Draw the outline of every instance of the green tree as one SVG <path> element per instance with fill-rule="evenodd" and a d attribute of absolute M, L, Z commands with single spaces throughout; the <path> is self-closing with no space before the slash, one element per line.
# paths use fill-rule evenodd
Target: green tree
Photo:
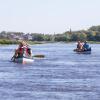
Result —
<path fill-rule="evenodd" d="M 71 41 L 77 41 L 79 38 L 78 34 L 74 33 L 73 33 L 71 37 Z"/>
<path fill-rule="evenodd" d="M 87 35 L 84 33 L 80 33 L 79 38 L 79 40 L 83 41 L 87 40 Z"/>
<path fill-rule="evenodd" d="M 43 37 L 45 36 L 42 34 L 32 33 L 32 35 L 33 39 L 31 40 L 36 41 L 43 41 L 45 39 Z"/>
<path fill-rule="evenodd" d="M 93 26 L 89 28 L 89 31 L 96 31 L 100 32 L 100 25 L 96 26 Z"/>
<path fill-rule="evenodd" d="M 100 32 L 97 32 L 95 36 L 95 40 L 98 41 L 100 41 Z"/>
<path fill-rule="evenodd" d="M 90 41 L 95 41 L 95 32 L 88 32 L 87 36 L 87 40 Z"/>

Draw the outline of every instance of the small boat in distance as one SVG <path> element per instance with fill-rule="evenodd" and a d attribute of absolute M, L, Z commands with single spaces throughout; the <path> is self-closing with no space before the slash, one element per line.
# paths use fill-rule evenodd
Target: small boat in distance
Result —
<path fill-rule="evenodd" d="M 79 54 L 91 54 L 91 48 L 87 50 L 82 50 L 82 51 L 74 49 L 74 53 L 75 52 Z"/>
<path fill-rule="evenodd" d="M 91 48 L 87 42 L 88 41 L 83 42 L 79 41 L 78 40 L 76 49 L 74 49 L 75 52 L 79 54 L 91 54 Z"/>

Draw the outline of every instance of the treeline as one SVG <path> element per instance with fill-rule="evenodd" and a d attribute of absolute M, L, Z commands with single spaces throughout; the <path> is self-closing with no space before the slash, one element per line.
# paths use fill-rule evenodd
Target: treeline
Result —
<path fill-rule="evenodd" d="M 67 31 L 61 34 L 46 35 L 44 34 L 36 34 L 32 33 L 33 38 L 34 42 L 35 40 L 38 41 L 55 41 L 53 42 L 57 41 L 56 42 L 62 41 L 66 42 L 67 41 L 68 42 L 81 40 L 82 41 L 86 41 L 84 40 L 91 41 L 100 41 L 100 26 L 93 26 L 91 27 L 87 30 L 73 31 L 69 30 L 71 31 Z"/>
<path fill-rule="evenodd" d="M 12 40 L 14 41 L 20 39 L 22 39 L 30 41 L 41 41 L 39 42 L 43 41 L 56 42 L 62 41 L 66 42 L 67 40 L 67 42 L 74 41 L 79 41 L 77 40 L 85 41 L 83 40 L 92 41 L 100 41 L 100 26 L 93 26 L 91 27 L 87 30 L 73 31 L 69 30 L 71 31 L 67 31 L 63 33 L 57 34 L 47 34 L 33 33 L 28 34 L 30 33 L 28 33 L 26 34 L 22 32 L 6 32 L 4 31 L 0 33 L 0 39 L 8 39 L 7 41 L 11 40 L 10 41 L 12 44 Z M 2 41 L 6 42 L 5 40 Z M 16 43 L 15 41 L 14 43 Z"/>
<path fill-rule="evenodd" d="M 18 41 L 14 40 L 1 39 L 0 40 L 0 44 L 9 44 L 7 45 L 12 44 L 18 44 Z"/>
<path fill-rule="evenodd" d="M 84 40 L 91 41 L 100 41 L 100 26 L 93 26 L 91 27 L 87 30 L 74 31 L 70 31 L 72 30 L 62 33 L 64 34 L 58 35 L 56 36 L 56 40 L 59 41 L 79 41 L 77 40 L 86 41 Z"/>

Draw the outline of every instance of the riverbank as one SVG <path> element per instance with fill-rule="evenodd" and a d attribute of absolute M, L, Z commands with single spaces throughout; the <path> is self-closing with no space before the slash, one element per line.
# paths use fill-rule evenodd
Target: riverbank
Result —
<path fill-rule="evenodd" d="M 100 41 L 87 41 L 91 44 L 100 44 Z"/>
<path fill-rule="evenodd" d="M 18 40 L 0 39 L 0 43 L 1 45 L 11 45 L 11 44 L 19 44 Z M 27 41 L 28 42 L 28 44 L 34 45 L 34 44 L 46 44 L 46 43 L 56 43 L 56 42 L 52 42 L 52 41 Z M 90 44 L 100 44 L 100 42 L 99 41 L 88 41 L 88 43 L 90 43 Z M 75 43 L 76 42 L 70 41 L 71 42 L 67 41 L 67 42 L 60 42 L 60 43 Z M 77 41 L 76 41 L 77 42 Z"/>
<path fill-rule="evenodd" d="M 88 43 L 93 44 L 100 44 L 100 41 L 87 41 Z M 77 43 L 77 41 L 75 42 L 76 41 L 72 42 L 74 41 L 70 42 L 65 42 L 68 43 Z"/>
<path fill-rule="evenodd" d="M 14 40 L 4 39 L 0 39 L 0 45 L 8 45 L 15 44 L 19 44 L 19 41 L 18 40 Z M 28 43 L 32 45 L 37 44 L 42 44 L 46 42 L 33 41 L 27 41 Z"/>
<path fill-rule="evenodd" d="M 2 39 L 0 39 L 0 44 L 3 45 L 16 44 L 18 44 L 18 41 L 14 40 Z"/>

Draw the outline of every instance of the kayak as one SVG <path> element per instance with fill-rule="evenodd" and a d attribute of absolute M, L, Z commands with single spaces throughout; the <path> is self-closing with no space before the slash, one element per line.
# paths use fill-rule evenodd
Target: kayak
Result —
<path fill-rule="evenodd" d="M 33 63 L 34 61 L 34 59 L 30 58 L 23 57 L 19 58 L 15 58 L 14 62 L 19 63 L 25 64 L 29 63 Z"/>

